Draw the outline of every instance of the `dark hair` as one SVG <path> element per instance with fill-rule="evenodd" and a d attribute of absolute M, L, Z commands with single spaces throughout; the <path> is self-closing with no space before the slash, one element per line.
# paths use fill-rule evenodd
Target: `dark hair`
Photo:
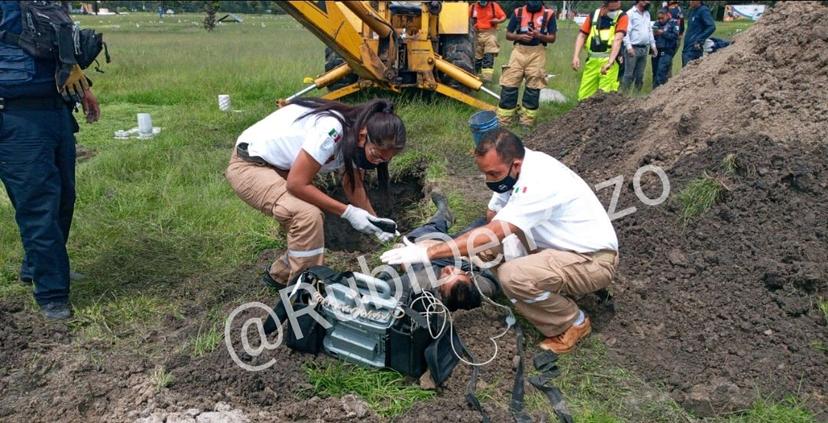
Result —
<path fill-rule="evenodd" d="M 498 156 L 503 163 L 510 163 L 517 159 L 522 159 L 525 155 L 525 148 L 521 140 L 513 133 L 507 129 L 499 128 L 485 133 L 480 142 L 475 149 L 475 156 L 480 157 L 485 156 L 493 147 L 496 151 Z"/>
<path fill-rule="evenodd" d="M 367 128 L 368 137 L 372 143 L 383 149 L 390 148 L 400 150 L 405 147 L 406 139 L 406 133 L 404 123 L 394 112 L 394 103 L 385 99 L 376 99 L 353 106 L 336 101 L 317 98 L 299 98 L 288 103 L 312 109 L 298 118 L 297 120 L 310 116 L 329 116 L 335 118 L 343 125 L 343 138 L 339 147 L 343 155 L 346 177 L 351 181 L 355 181 L 353 161 L 357 147 L 359 132 L 362 128 Z M 378 167 L 378 173 L 381 177 L 388 174 L 386 162 Z"/>
<path fill-rule="evenodd" d="M 470 310 L 478 307 L 482 304 L 482 299 L 479 291 L 474 285 L 474 281 L 468 280 L 470 281 L 457 281 L 452 287 L 448 298 L 443 298 L 443 303 L 450 311 L 454 311 L 458 309 Z"/>

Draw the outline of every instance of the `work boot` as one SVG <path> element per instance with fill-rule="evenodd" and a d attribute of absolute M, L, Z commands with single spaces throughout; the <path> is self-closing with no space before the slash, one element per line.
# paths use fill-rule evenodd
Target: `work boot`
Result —
<path fill-rule="evenodd" d="M 437 212 L 432 216 L 432 220 L 440 218 L 444 219 L 447 223 L 447 227 L 451 227 L 454 222 L 454 217 L 449 207 L 448 200 L 441 192 L 435 190 L 431 192 L 431 197 L 432 201 L 437 208 Z"/>
<path fill-rule="evenodd" d="M 525 127 L 530 127 L 534 125 L 537 113 L 537 110 L 533 110 L 524 108 L 521 109 L 519 124 Z"/>
<path fill-rule="evenodd" d="M 260 278 L 260 282 L 264 285 L 268 287 L 276 290 L 280 290 L 286 287 L 287 285 L 278 281 L 271 276 L 269 272 L 265 271 Z"/>
<path fill-rule="evenodd" d="M 496 111 L 496 115 L 501 126 L 507 126 L 511 124 L 514 116 L 516 112 L 516 109 L 505 109 L 498 107 Z"/>
<path fill-rule="evenodd" d="M 41 312 L 46 319 L 53 320 L 64 320 L 69 318 L 72 314 L 71 310 L 68 304 L 64 303 L 48 303 L 41 306 Z"/>
<path fill-rule="evenodd" d="M 539 344 L 539 347 L 544 350 L 551 351 L 557 354 L 565 354 L 571 352 L 579 341 L 588 336 L 591 332 L 591 323 L 589 317 L 585 316 L 583 324 L 577 325 L 573 325 L 564 332 L 556 336 L 547 338 Z"/>

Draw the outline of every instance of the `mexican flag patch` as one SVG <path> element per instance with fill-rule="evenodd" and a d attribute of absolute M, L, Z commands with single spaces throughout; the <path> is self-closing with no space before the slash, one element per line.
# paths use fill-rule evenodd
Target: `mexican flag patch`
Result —
<path fill-rule="evenodd" d="M 330 138 L 332 138 L 335 143 L 339 142 L 341 139 L 341 134 L 337 132 L 338 131 L 334 128 L 332 128 L 329 132 L 328 134 Z"/>

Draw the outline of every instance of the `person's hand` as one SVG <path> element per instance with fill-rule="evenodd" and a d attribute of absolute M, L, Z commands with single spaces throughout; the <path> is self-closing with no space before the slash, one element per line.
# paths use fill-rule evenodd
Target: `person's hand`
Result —
<path fill-rule="evenodd" d="M 84 94 L 81 102 L 82 108 L 86 117 L 87 123 L 93 123 L 98 121 L 100 117 L 101 113 L 98 101 L 91 88 L 84 91 Z"/>
<path fill-rule="evenodd" d="M 571 66 L 574 71 L 578 71 L 580 69 L 581 65 L 580 60 L 578 56 L 574 56 L 572 60 Z"/>
<path fill-rule="evenodd" d="M 658 49 L 656 47 L 652 47 L 652 50 L 651 51 L 653 56 L 658 56 Z"/>
<path fill-rule="evenodd" d="M 628 49 L 627 47 L 627 52 L 631 57 L 635 57 L 636 56 L 636 52 L 634 48 L 633 47 L 629 47 Z"/>
<path fill-rule="evenodd" d="M 702 45 L 700 43 L 696 43 L 692 45 L 693 49 L 698 51 L 702 50 Z"/>
<path fill-rule="evenodd" d="M 534 37 L 529 33 L 525 33 L 523 34 L 519 34 L 518 36 L 520 41 L 527 43 L 533 42 L 532 41 Z"/>
<path fill-rule="evenodd" d="M 77 103 L 81 101 L 85 92 L 90 88 L 89 82 L 79 65 L 75 64 L 71 66 L 58 66 L 55 77 L 57 88 L 60 93 L 66 101 Z"/>
<path fill-rule="evenodd" d="M 383 233 L 382 229 L 381 229 L 372 223 L 372 219 L 377 219 L 365 210 L 352 205 L 348 205 L 345 211 L 341 216 L 341 217 L 349 222 L 353 228 L 360 232 L 367 234 Z"/>
<path fill-rule="evenodd" d="M 604 64 L 601 69 L 601 74 L 605 76 L 612 65 L 612 62 L 607 62 L 609 63 Z"/>
<path fill-rule="evenodd" d="M 427 252 L 427 247 L 415 244 L 390 250 L 382 254 L 380 258 L 384 264 L 395 265 L 400 265 L 404 264 L 409 265 L 417 263 L 427 264 L 430 263 Z"/>

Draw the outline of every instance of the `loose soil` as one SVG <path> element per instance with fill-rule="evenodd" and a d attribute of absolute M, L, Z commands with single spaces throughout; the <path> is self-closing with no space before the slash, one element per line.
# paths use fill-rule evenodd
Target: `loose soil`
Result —
<path fill-rule="evenodd" d="M 823 137 L 828 128 L 828 36 L 814 29 L 815 23 L 828 18 L 828 7 L 817 3 L 783 2 L 766 14 L 760 22 L 735 38 L 733 45 L 689 66 L 645 99 L 630 100 L 617 95 L 600 96 L 585 102 L 562 118 L 541 127 L 526 142 L 562 160 L 594 185 L 619 175 L 625 180 L 616 212 L 635 205 L 637 212 L 613 222 L 620 240 L 621 264 L 615 288 L 618 313 L 603 333 L 619 361 L 632 365 L 650 380 L 666 384 L 676 401 L 700 415 L 716 414 L 746 407 L 758 394 L 778 398 L 788 394 L 803 397 L 814 410 L 825 411 L 828 388 L 828 329 L 818 303 L 828 297 L 828 148 Z M 684 224 L 676 196 L 692 180 L 708 175 L 724 186 L 724 195 L 701 217 Z M 666 203 L 652 208 L 636 199 L 632 175 L 643 165 L 660 165 L 667 173 L 672 194 Z M 642 178 L 643 193 L 655 200 L 663 187 L 652 172 Z M 608 206 L 613 185 L 598 192 Z"/>

